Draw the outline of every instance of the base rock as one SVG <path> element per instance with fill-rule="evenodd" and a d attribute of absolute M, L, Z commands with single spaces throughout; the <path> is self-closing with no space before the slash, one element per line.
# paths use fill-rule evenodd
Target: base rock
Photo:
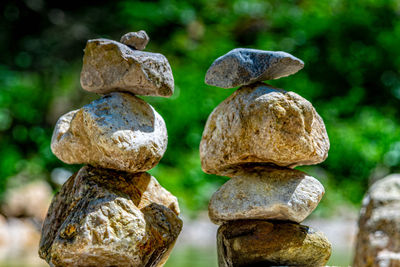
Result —
<path fill-rule="evenodd" d="M 329 258 L 331 253 L 331 245 L 322 232 L 317 232 L 306 226 L 285 222 L 277 222 L 249 220 L 238 221 L 230 222 L 221 226 L 218 230 L 217 237 L 218 255 L 219 267 L 256 266 L 308 266 L 312 267 L 325 265 Z"/>
<path fill-rule="evenodd" d="M 127 173 L 84 166 L 66 182 L 59 193 L 54 197 L 43 226 L 39 252 L 41 258 L 45 259 L 51 266 L 162 266 L 166 260 L 182 227 L 182 221 L 178 218 L 179 209 L 176 197 L 160 186 L 156 179 L 147 173 Z"/>

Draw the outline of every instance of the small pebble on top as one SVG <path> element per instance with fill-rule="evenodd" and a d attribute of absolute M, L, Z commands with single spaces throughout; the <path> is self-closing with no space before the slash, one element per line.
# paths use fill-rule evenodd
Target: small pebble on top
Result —
<path fill-rule="evenodd" d="M 150 39 L 146 32 L 143 30 L 136 32 L 130 32 L 126 34 L 121 37 L 120 42 L 133 48 L 137 50 L 144 50 Z"/>

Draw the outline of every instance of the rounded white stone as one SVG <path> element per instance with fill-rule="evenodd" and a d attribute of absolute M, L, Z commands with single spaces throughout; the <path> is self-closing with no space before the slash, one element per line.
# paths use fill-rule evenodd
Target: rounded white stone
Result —
<path fill-rule="evenodd" d="M 115 92 L 107 95 L 79 109 L 68 113 L 61 117 L 57 123 L 53 135 L 51 145 L 52 152 L 63 162 L 71 164 L 88 164 L 101 167 L 132 172 L 139 172 L 146 171 L 156 166 L 167 148 L 167 131 L 164 120 L 154 109 L 153 107 L 141 99 L 128 93 L 119 93 Z"/>

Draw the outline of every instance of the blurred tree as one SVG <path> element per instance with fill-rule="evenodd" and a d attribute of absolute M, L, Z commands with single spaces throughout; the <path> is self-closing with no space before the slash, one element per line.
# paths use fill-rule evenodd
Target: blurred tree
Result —
<path fill-rule="evenodd" d="M 321 208 L 334 207 L 341 201 L 359 203 L 370 178 L 375 179 L 389 172 L 399 171 L 400 162 L 400 129 L 399 125 L 400 71 L 400 3 L 394 0 L 306 0 L 278 1 L 245 0 L 223 1 L 219 0 L 101 1 L 83 1 L 76 5 L 70 1 L 18 0 L 3 0 L 0 4 L 0 46 L 3 52 L 0 56 L 0 175 L 0 195 L 10 184 L 32 179 L 50 179 L 51 170 L 60 166 L 75 171 L 79 166 L 65 166 L 51 154 L 49 146 L 53 127 L 58 117 L 69 110 L 80 107 L 97 97 L 80 89 L 79 76 L 83 48 L 87 39 L 103 37 L 119 40 L 120 36 L 129 31 L 146 30 L 151 38 L 147 50 L 162 53 L 169 59 L 175 76 L 176 92 L 170 99 L 145 97 L 165 118 L 169 133 L 169 147 L 160 165 L 151 171 L 164 186 L 180 197 L 183 207 L 195 210 L 206 207 L 208 198 L 225 179 L 206 175 L 201 171 L 198 148 L 205 122 L 212 109 L 234 91 L 207 86 L 203 83 L 205 72 L 214 59 L 236 47 L 248 47 L 269 50 L 284 50 L 306 61 L 306 67 L 297 74 L 271 83 L 276 86 L 297 92 L 312 102 L 325 121 L 331 141 L 331 150 L 327 161 L 318 166 L 301 168 L 319 177 L 328 189 Z"/>

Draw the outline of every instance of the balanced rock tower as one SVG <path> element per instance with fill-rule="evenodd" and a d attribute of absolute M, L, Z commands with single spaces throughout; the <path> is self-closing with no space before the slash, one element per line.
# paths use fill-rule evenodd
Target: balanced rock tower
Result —
<path fill-rule="evenodd" d="M 231 51 L 216 60 L 208 70 L 205 79 L 206 84 L 226 88 L 240 87 L 229 97 L 216 107 L 209 117 L 204 130 L 200 146 L 202 169 L 207 173 L 231 177 L 212 197 L 209 204 L 209 216 L 212 222 L 220 226 L 217 235 L 218 257 L 219 266 L 324 266 L 331 255 L 331 245 L 324 234 L 300 224 L 316 207 L 324 194 L 324 188 L 318 180 L 293 168 L 300 165 L 308 165 L 320 163 L 326 159 L 330 145 L 324 123 L 310 102 L 293 92 L 287 92 L 261 82 L 291 75 L 303 68 L 304 64 L 301 60 L 287 53 L 238 48 Z"/>
<path fill-rule="evenodd" d="M 369 189 L 365 195 L 362 202 L 362 206 L 358 223 L 359 229 L 356 241 L 356 247 L 353 267 L 400 267 L 400 178 L 400 174 L 392 174 L 375 182 Z"/>
<path fill-rule="evenodd" d="M 146 172 L 158 164 L 167 147 L 167 130 L 163 119 L 152 106 L 135 95 L 146 95 L 167 97 L 173 95 L 174 83 L 172 72 L 167 59 L 160 54 L 141 51 L 146 45 L 149 39 L 144 31 L 124 35 L 120 42 L 104 39 L 89 40 L 85 48 L 81 76 L 81 85 L 85 90 L 104 95 L 79 109 L 63 115 L 56 124 L 51 143 L 52 152 L 62 161 L 69 164 L 86 164 L 67 180 L 58 194 L 54 197 L 43 225 L 39 251 L 40 257 L 46 260 L 50 266 L 163 266 L 182 228 L 177 199 L 159 184 L 157 180 Z"/>

